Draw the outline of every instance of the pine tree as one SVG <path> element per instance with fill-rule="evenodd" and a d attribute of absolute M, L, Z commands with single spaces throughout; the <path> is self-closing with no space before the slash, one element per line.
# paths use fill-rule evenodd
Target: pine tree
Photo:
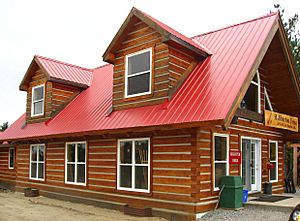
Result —
<path fill-rule="evenodd" d="M 3 123 L 0 127 L 0 131 L 5 131 L 8 127 L 8 122 Z"/>
<path fill-rule="evenodd" d="M 299 18 L 298 14 L 296 14 L 290 18 L 288 18 L 287 22 L 284 18 L 284 14 L 285 10 L 278 4 L 276 4 L 275 3 L 274 8 L 280 12 L 281 18 L 282 19 L 284 28 L 287 34 L 288 39 L 289 41 L 289 45 L 291 49 L 293 55 L 294 55 L 296 66 L 297 72 L 298 70 L 298 75 L 300 75 L 300 34 L 299 30 L 297 30 L 296 26 L 299 20 Z"/>

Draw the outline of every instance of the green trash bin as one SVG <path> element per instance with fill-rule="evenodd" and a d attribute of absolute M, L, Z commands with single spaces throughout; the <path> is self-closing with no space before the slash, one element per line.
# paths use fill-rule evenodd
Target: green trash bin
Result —
<path fill-rule="evenodd" d="M 240 176 L 224 176 L 221 181 L 220 190 L 222 190 L 220 198 L 220 207 L 224 208 L 235 209 L 240 208 L 243 206 L 242 201 L 242 196 L 243 188 L 242 181 Z"/>

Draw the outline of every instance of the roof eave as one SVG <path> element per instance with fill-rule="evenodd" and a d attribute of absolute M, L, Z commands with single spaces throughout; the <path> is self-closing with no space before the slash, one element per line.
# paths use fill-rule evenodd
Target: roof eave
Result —
<path fill-rule="evenodd" d="M 26 82 L 27 80 L 30 76 L 32 70 L 35 64 L 39 66 L 37 67 L 40 67 L 45 75 L 48 81 L 50 79 L 50 75 L 45 71 L 40 63 L 36 57 L 35 55 L 25 74 L 19 86 L 19 90 L 23 91 L 27 91 L 28 87 L 28 84 Z"/>
<path fill-rule="evenodd" d="M 40 140 L 38 141 L 49 139 L 56 139 L 68 137 L 93 136 L 99 135 L 114 134 L 118 134 L 128 132 L 129 129 L 133 131 L 145 132 L 146 131 L 164 130 L 181 129 L 185 129 L 205 126 L 222 125 L 223 125 L 224 120 L 222 119 L 218 119 L 214 120 L 198 121 L 191 122 L 173 123 L 169 124 L 157 125 L 142 126 L 121 128 L 115 129 L 96 130 L 77 132 L 69 133 L 55 134 L 38 136 L 34 137 L 34 136 L 29 137 L 13 138 L 6 138 L 2 140 L 0 138 L 0 143 L 1 141 L 14 142 L 22 142 L 32 140 Z"/>
<path fill-rule="evenodd" d="M 61 79 L 58 78 L 50 77 L 49 81 L 63 84 L 76 87 L 84 89 L 88 88 L 89 86 L 85 84 L 82 84 L 74 82 Z"/>

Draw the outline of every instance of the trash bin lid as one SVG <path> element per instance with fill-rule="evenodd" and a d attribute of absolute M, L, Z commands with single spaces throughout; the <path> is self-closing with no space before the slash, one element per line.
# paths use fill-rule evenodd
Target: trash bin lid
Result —
<path fill-rule="evenodd" d="M 232 186 L 238 187 L 243 186 L 242 184 L 242 180 L 240 176 L 223 176 L 221 180 L 221 186 L 225 185 L 226 186 L 230 186 L 234 187 Z"/>

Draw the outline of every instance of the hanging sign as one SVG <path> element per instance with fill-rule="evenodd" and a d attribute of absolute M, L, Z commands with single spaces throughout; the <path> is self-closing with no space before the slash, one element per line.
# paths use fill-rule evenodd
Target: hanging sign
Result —
<path fill-rule="evenodd" d="M 239 150 L 229 150 L 229 164 L 241 164 L 241 151 Z"/>
<path fill-rule="evenodd" d="M 271 111 L 265 110 L 265 125 L 268 126 L 283 129 L 289 130 L 293 131 L 298 132 L 298 118 L 284 114 L 279 113 Z"/>

